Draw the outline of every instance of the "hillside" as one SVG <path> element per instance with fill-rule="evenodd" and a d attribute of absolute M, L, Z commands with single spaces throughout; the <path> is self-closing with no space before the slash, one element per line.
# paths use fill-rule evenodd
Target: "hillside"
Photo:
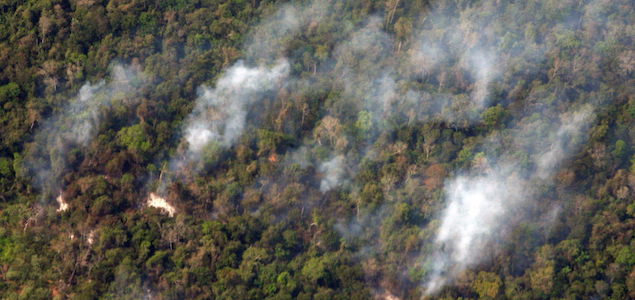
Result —
<path fill-rule="evenodd" d="M 157 1 L 133 0 L 50 0 L 29 1 L 1 0 L 0 5 L 0 299 L 635 299 L 635 5 L 627 0 L 403 0 L 300 0 L 296 1 L 242 0 Z"/>

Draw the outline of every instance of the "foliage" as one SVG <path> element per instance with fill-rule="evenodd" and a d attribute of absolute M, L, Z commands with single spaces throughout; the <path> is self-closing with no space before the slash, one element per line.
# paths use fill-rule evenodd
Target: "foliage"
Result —
<path fill-rule="evenodd" d="M 459 12 L 476 6 L 480 1 L 332 1 L 331 14 L 278 41 L 285 55 L 293 58 L 292 74 L 302 88 L 281 87 L 248 112 L 249 125 L 235 146 L 225 148 L 212 143 L 200 152 L 201 163 L 175 175 L 169 159 L 185 155 L 179 144 L 182 126 L 193 108 L 199 85 L 213 86 L 225 69 L 247 54 L 252 31 L 288 1 L 253 0 L 205 1 L 8 1 L 0 1 L 0 295 L 7 299 L 142 299 L 368 299 L 392 294 L 404 299 L 421 299 L 422 282 L 431 270 L 420 258 L 429 251 L 443 203 L 445 180 L 469 167 L 485 173 L 489 165 L 486 154 L 502 152 L 515 137 L 513 128 L 531 124 L 536 135 L 552 134 L 543 126 L 553 110 L 561 111 L 591 101 L 599 104 L 598 118 L 589 130 L 589 140 L 560 170 L 553 183 L 535 191 L 540 203 L 526 209 L 533 221 L 519 226 L 513 219 L 503 233 L 510 241 L 496 245 L 497 251 L 438 295 L 442 298 L 615 299 L 635 298 L 635 106 L 633 1 L 503 1 L 476 13 L 484 23 L 497 15 L 513 15 L 504 28 L 473 33 L 465 40 L 493 42 L 505 52 L 506 71 L 492 76 L 489 108 L 475 114 L 461 102 L 475 87 L 471 81 L 479 76 L 466 70 L 467 60 L 411 62 L 409 50 L 416 48 L 419 27 L 428 35 L 453 43 L 470 25 Z M 103 119 L 96 137 L 84 145 L 70 145 L 63 152 L 34 138 L 36 132 L 47 129 L 49 119 L 70 103 L 84 83 L 107 79 L 113 61 L 140 67 L 152 83 L 135 96 L 99 110 L 97 116 Z M 352 61 L 351 66 L 372 72 L 399 72 L 425 64 L 433 65 L 429 70 L 394 83 L 397 91 L 413 89 L 431 97 L 412 103 L 366 103 L 362 96 L 380 84 L 359 84 L 340 79 L 348 71 L 333 63 L 334 58 Z M 395 42 L 384 46 L 396 70 L 388 70 L 373 56 L 345 52 L 352 28 L 362 27 L 377 15 L 380 29 Z M 43 179 L 26 171 L 55 150 L 61 161 L 48 161 L 53 167 L 66 160 L 70 167 L 60 172 L 60 191 L 46 196 L 35 183 Z M 334 154 L 346 153 L 344 179 L 352 185 L 321 192 L 320 181 L 329 171 L 319 167 Z M 179 213 L 172 217 L 145 206 L 153 181 L 172 175 L 179 179 L 159 187 Z M 421 112 L 446 100 L 457 115 L 446 121 L 420 118 Z M 433 10 L 456 15 L 458 23 L 428 30 L 434 20 L 424 16 Z M 528 62 L 516 58 L 534 50 L 545 57 Z M 525 169 L 535 168 L 521 151 L 514 154 Z M 580 24 L 568 15 L 593 17 L 598 21 Z M 378 113 L 382 105 L 400 112 L 391 115 Z M 58 195 L 70 208 L 59 211 Z M 540 108 L 542 113 L 528 113 L 523 107 Z M 531 74 L 532 81 L 519 80 L 523 74 Z"/>

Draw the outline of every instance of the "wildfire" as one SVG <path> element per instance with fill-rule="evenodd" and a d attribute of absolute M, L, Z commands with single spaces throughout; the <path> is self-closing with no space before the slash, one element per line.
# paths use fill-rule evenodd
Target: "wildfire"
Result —
<path fill-rule="evenodd" d="M 150 193 L 147 204 L 148 206 L 158 208 L 167 212 L 170 217 L 172 217 L 176 211 L 176 209 L 165 200 L 165 199 L 154 193 Z"/>
<path fill-rule="evenodd" d="M 89 245 L 92 245 L 94 241 L 95 237 L 95 231 L 94 229 L 90 231 L 87 237 L 87 241 Z"/>
<path fill-rule="evenodd" d="M 66 211 L 69 207 L 68 203 L 66 203 L 62 196 L 62 194 L 60 194 L 56 199 L 56 200 L 59 205 L 59 209 L 58 207 L 57 212 L 61 212 Z"/>

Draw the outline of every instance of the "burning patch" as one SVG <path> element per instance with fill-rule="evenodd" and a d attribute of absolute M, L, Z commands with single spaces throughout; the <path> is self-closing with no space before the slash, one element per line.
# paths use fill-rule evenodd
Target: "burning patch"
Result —
<path fill-rule="evenodd" d="M 55 211 L 60 212 L 66 211 L 69 207 L 68 203 L 64 201 L 62 194 L 60 194 L 56 199 L 57 202 L 59 206 L 57 210 Z"/>
<path fill-rule="evenodd" d="M 165 200 L 165 199 L 154 193 L 150 193 L 147 204 L 148 206 L 158 208 L 167 212 L 170 217 L 172 217 L 176 211 L 176 209 Z"/>

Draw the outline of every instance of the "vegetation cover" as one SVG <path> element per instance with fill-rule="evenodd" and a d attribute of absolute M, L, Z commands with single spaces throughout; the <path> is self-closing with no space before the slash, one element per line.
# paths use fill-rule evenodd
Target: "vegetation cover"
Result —
<path fill-rule="evenodd" d="M 156 1 L 134 0 L 0 0 L 0 297 L 4 299 L 550 299 L 635 299 L 635 21 L 635 3 L 627 0 L 406 0 L 308 0 L 302 1 L 244 0 Z"/>

